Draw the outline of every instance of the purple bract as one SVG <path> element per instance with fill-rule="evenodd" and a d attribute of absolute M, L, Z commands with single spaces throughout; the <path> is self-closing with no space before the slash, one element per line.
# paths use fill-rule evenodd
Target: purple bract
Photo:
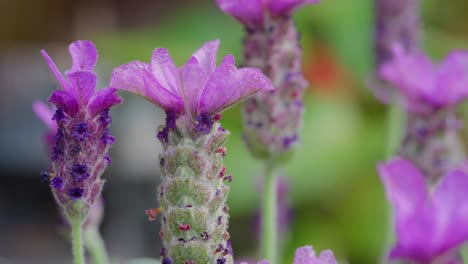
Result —
<path fill-rule="evenodd" d="M 169 110 L 176 115 L 187 114 L 195 118 L 199 117 L 204 123 L 202 129 L 208 129 L 210 124 L 205 122 L 205 115 L 211 117 L 256 92 L 260 90 L 272 90 L 273 88 L 270 82 L 258 69 L 252 68 L 236 69 L 233 55 L 225 56 L 220 65 L 216 68 L 216 59 L 219 41 L 215 40 L 205 44 L 189 59 L 185 65 L 179 68 L 175 65 L 167 50 L 163 48 L 158 48 L 154 50 L 150 64 L 136 61 L 117 67 L 113 72 L 111 80 L 111 86 L 122 90 L 127 90 L 141 95 L 150 101 L 164 109 Z"/>
<path fill-rule="evenodd" d="M 436 259 L 445 258 L 451 259 L 450 253 L 468 240 L 468 174 L 461 169 L 451 171 L 443 177 L 432 191 L 428 189 L 427 184 L 422 173 L 410 161 L 400 158 L 395 158 L 389 162 L 378 166 L 379 173 L 386 190 L 387 197 L 394 207 L 394 223 L 396 230 L 396 244 L 392 249 L 389 256 L 392 259 L 406 259 L 421 263 L 430 263 Z M 442 262 L 444 263 L 460 263 L 456 262 Z"/>
<path fill-rule="evenodd" d="M 239 0 L 217 0 L 218 5 L 222 11 L 232 16 L 244 24 L 247 28 L 260 28 L 264 26 L 266 19 L 279 17 L 290 16 L 296 9 L 305 5 L 318 3 L 320 0 Z"/>
<path fill-rule="evenodd" d="M 389 62 L 384 64 L 380 69 L 380 74 L 383 79 L 390 82 L 398 88 L 404 96 L 409 111 L 416 112 L 426 112 L 434 109 L 438 109 L 456 105 L 468 98 L 468 51 L 452 51 L 439 65 L 435 65 L 427 56 L 422 53 L 406 53 L 400 45 L 393 45 L 393 59 Z"/>

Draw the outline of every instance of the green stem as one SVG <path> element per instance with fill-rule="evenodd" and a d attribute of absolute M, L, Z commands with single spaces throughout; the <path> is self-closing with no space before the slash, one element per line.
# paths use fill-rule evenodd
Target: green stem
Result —
<path fill-rule="evenodd" d="M 262 237 L 262 252 L 263 258 L 267 259 L 270 264 L 277 264 L 277 254 L 279 249 L 278 244 L 278 239 L 277 235 L 278 231 L 277 224 L 277 194 L 276 190 L 277 184 L 277 178 L 274 173 L 274 169 L 271 163 L 266 163 L 266 171 L 264 179 L 264 190 L 262 212 L 262 232 L 261 230 Z"/>
<path fill-rule="evenodd" d="M 94 264 L 109 264 L 109 260 L 104 241 L 103 240 L 97 228 L 90 228 L 84 231 L 85 248 L 86 247 L 88 251 L 89 249 L 89 254 L 90 254 Z"/>
<path fill-rule="evenodd" d="M 83 264 L 85 263 L 82 237 L 82 222 L 73 220 L 74 221 L 70 221 L 72 226 L 72 243 L 74 262 L 76 264 Z"/>

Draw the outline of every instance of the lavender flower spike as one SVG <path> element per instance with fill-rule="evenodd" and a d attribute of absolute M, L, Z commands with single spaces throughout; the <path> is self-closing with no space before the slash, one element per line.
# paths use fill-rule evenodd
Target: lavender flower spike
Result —
<path fill-rule="evenodd" d="M 421 53 L 406 53 L 400 45 L 394 45 L 393 50 L 393 60 L 383 65 L 380 69 L 380 75 L 395 86 L 401 93 L 406 104 L 407 113 L 407 124 L 405 134 L 400 151 L 401 155 L 413 161 L 433 182 L 437 182 L 438 178 L 459 165 L 466 159 L 458 133 L 463 124 L 456 114 L 455 107 L 468 99 L 468 51 L 453 51 L 438 65 L 433 64 L 431 60 Z"/>
<path fill-rule="evenodd" d="M 165 264 L 172 263 L 178 264 L 191 263 L 229 264 L 233 263 L 229 239 L 231 235 L 227 232 L 229 213 L 226 201 L 230 186 L 224 184 L 232 180 L 232 175 L 227 175 L 222 161 L 226 153 L 223 146 L 230 133 L 222 128 L 219 122 L 222 111 L 257 91 L 273 89 L 271 83 L 258 69 L 252 68 L 237 69 L 234 65 L 234 57 L 230 55 L 225 56 L 220 65 L 216 67 L 216 58 L 219 41 L 213 41 L 205 43 L 180 69 L 175 65 L 167 50 L 162 48 L 155 49 L 150 64 L 136 61 L 120 66 L 113 71 L 110 86 L 139 94 L 166 111 L 166 124 L 159 130 L 158 137 L 165 150 L 160 156 L 160 166 L 162 174 L 162 182 L 159 188 L 158 196 L 161 208 L 147 211 L 153 219 L 155 213 L 162 212 L 162 227 L 161 236 L 164 248 L 160 251 Z"/>
<path fill-rule="evenodd" d="M 468 175 L 466 171 L 460 170 L 452 170 L 445 175 L 431 193 L 426 183 L 423 174 L 410 162 L 402 158 L 396 158 L 387 163 L 379 165 L 378 170 L 389 200 L 393 204 L 397 243 L 390 252 L 389 259 L 402 259 L 411 260 L 418 264 L 433 263 L 450 263 L 455 264 L 463 262 L 456 253 L 457 248 L 468 240 L 468 192 Z"/>
<path fill-rule="evenodd" d="M 51 157 L 53 163 L 51 184 L 53 193 L 56 200 L 63 208 L 66 215 L 71 222 L 83 222 L 86 218 L 90 208 L 99 196 L 104 182 L 101 176 L 108 164 L 108 151 L 114 140 L 108 131 L 111 120 L 109 113 L 109 108 L 121 102 L 121 98 L 115 93 L 115 88 L 107 88 L 95 91 L 97 76 L 93 70 L 98 58 L 97 50 L 91 41 L 77 41 L 69 45 L 69 50 L 73 61 L 71 69 L 65 72 L 65 77 L 61 74 L 52 60 L 45 51 L 41 51 L 52 72 L 63 89 L 54 90 L 48 101 L 56 106 L 56 111 L 52 118 L 57 124 L 57 132 L 54 138 L 55 143 Z"/>
<path fill-rule="evenodd" d="M 301 58 L 302 52 L 299 41 L 299 35 L 291 16 L 294 11 L 304 5 L 317 3 L 317 0 L 269 0 L 265 1 L 261 0 L 245 1 L 241 4 L 236 0 L 218 0 L 217 4 L 223 11 L 231 15 L 244 24 L 247 34 L 244 39 L 244 63 L 249 66 L 259 68 L 271 79 L 276 90 L 269 92 L 259 93 L 247 100 L 244 110 L 244 139 L 252 154 L 258 158 L 267 159 L 286 156 L 299 141 L 298 133 L 302 120 L 303 111 L 302 96 L 307 84 L 303 76 L 301 66 Z"/>

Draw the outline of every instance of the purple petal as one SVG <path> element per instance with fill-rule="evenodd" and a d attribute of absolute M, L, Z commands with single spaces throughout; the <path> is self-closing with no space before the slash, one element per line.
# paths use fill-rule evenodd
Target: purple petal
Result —
<path fill-rule="evenodd" d="M 33 104 L 33 110 L 37 117 L 47 126 L 50 131 L 56 131 L 57 129 L 57 124 L 52 119 L 52 117 L 54 113 L 55 112 L 53 108 L 41 101 L 35 101 Z"/>
<path fill-rule="evenodd" d="M 330 250 L 325 250 L 321 252 L 320 257 L 319 259 L 323 261 L 324 264 L 337 264 L 337 262 L 332 251 Z"/>
<path fill-rule="evenodd" d="M 219 40 L 215 40 L 213 41 L 207 42 L 199 49 L 194 53 L 193 57 L 195 57 L 198 62 L 207 75 L 209 75 L 214 71 L 216 67 L 216 63 L 217 53 L 219 45 Z"/>
<path fill-rule="evenodd" d="M 181 71 L 183 92 L 187 107 L 194 116 L 197 116 L 197 109 L 201 94 L 208 80 L 208 74 L 204 71 L 195 57 L 192 57 L 183 67 Z"/>
<path fill-rule="evenodd" d="M 410 109 L 414 109 L 418 108 L 417 102 L 425 99 L 424 96 L 430 91 L 434 91 L 434 83 L 436 72 L 434 65 L 428 57 L 421 53 L 409 54 L 405 53 L 401 45 L 397 44 L 393 46 L 393 60 L 381 66 L 379 70 L 381 78 L 393 84 L 404 93 L 408 100 L 408 106 Z"/>
<path fill-rule="evenodd" d="M 181 97 L 174 94 L 160 85 L 158 81 L 154 77 L 151 72 L 151 68 L 148 64 L 137 61 L 134 61 L 127 64 L 121 65 L 113 70 L 111 79 L 110 86 L 119 90 L 126 90 L 140 95 L 144 97 L 155 104 L 160 106 L 165 109 L 171 109 L 177 112 L 184 111 L 183 102 Z"/>
<path fill-rule="evenodd" d="M 55 90 L 50 96 L 48 101 L 53 104 L 58 108 L 59 108 L 63 109 L 66 113 L 72 116 L 76 113 L 78 112 L 79 106 L 74 96 L 70 95 L 68 92 L 61 90 Z"/>
<path fill-rule="evenodd" d="M 169 91 L 176 96 L 181 97 L 180 86 L 179 70 L 173 61 L 167 49 L 159 48 L 154 50 L 151 60 L 151 71 L 154 76 L 159 83 L 163 87 Z"/>
<path fill-rule="evenodd" d="M 434 101 L 439 102 L 441 106 L 450 105 L 454 105 L 468 98 L 468 52 L 464 51 L 452 51 L 440 65 L 435 87 L 436 90 L 427 95 L 432 97 Z"/>
<path fill-rule="evenodd" d="M 390 254 L 390 258 L 410 258 L 418 260 L 424 260 L 432 255 L 433 244 L 431 240 L 434 231 L 433 210 L 430 204 L 428 193 L 422 173 L 412 164 L 407 160 L 400 158 L 395 158 L 389 162 L 378 166 L 379 173 L 386 190 L 388 200 L 390 201 L 394 209 L 394 218 L 396 230 L 397 244 L 392 250 Z"/>
<path fill-rule="evenodd" d="M 276 17 L 277 16 L 287 16 L 291 14 L 292 12 L 301 7 L 308 4 L 315 4 L 319 2 L 319 0 L 270 0 L 268 4 L 268 7 L 272 16 Z"/>
<path fill-rule="evenodd" d="M 94 67 L 96 64 L 98 58 L 98 54 L 97 50 L 95 46 L 91 41 L 83 40 L 79 40 L 74 42 L 69 45 L 69 52 L 72 58 L 72 69 L 69 71 L 93 71 Z"/>
<path fill-rule="evenodd" d="M 262 91 L 273 90 L 273 86 L 267 77 L 262 74 L 258 69 L 250 68 L 237 69 L 233 64 L 234 60 L 232 55 L 228 55 L 223 60 L 220 66 L 214 71 L 201 95 L 198 111 L 198 114 L 203 113 L 207 113 L 211 114 L 218 113 L 242 100 L 258 91 Z"/>
<path fill-rule="evenodd" d="M 266 260 L 264 259 L 259 262 L 257 263 L 260 264 L 268 264 L 270 263 Z"/>
<path fill-rule="evenodd" d="M 71 86 L 58 69 L 53 61 L 49 56 L 45 50 L 41 50 L 41 53 L 49 67 L 52 72 L 61 86 L 62 86 L 65 91 L 69 91 L 71 90 Z"/>
<path fill-rule="evenodd" d="M 263 4 L 263 0 L 217 0 L 217 4 L 222 11 L 232 16 L 244 24 L 248 27 L 253 28 L 257 28 L 263 26 L 264 15 Z"/>
<path fill-rule="evenodd" d="M 438 252 L 440 254 L 459 246 L 468 240 L 468 174 L 460 170 L 455 170 L 445 175 L 438 186 L 437 186 L 433 197 L 433 201 L 435 209 L 437 222 L 437 232 L 435 236 L 437 238 Z"/>
<path fill-rule="evenodd" d="M 314 259 L 316 258 L 315 251 L 314 251 L 312 246 L 305 246 L 296 249 L 293 264 L 304 264 L 309 263 L 309 260 Z"/>
<path fill-rule="evenodd" d="M 72 90 L 77 99 L 81 104 L 86 105 L 89 101 L 89 100 L 93 95 L 95 91 L 97 80 L 97 76 L 93 72 L 85 71 L 74 71 L 76 72 L 71 72 L 67 74 L 67 76 L 72 86 Z"/>
<path fill-rule="evenodd" d="M 105 88 L 97 91 L 92 99 L 90 100 L 89 105 L 89 109 L 91 116 L 95 116 L 101 112 L 106 109 L 108 109 L 115 105 L 119 104 L 122 102 L 122 98 L 116 93 L 116 89 L 114 88 Z"/>

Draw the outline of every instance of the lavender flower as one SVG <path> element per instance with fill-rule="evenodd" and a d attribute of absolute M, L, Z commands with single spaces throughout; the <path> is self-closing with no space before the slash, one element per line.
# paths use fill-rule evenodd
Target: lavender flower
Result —
<path fill-rule="evenodd" d="M 229 189 L 225 182 L 232 180 L 232 175 L 226 175 L 226 170 L 223 166 L 223 159 L 225 152 L 223 145 L 230 133 L 222 128 L 219 122 L 220 112 L 259 90 L 273 90 L 271 83 L 259 70 L 252 68 L 237 69 L 234 65 L 234 57 L 228 54 L 217 68 L 216 59 L 219 40 L 205 43 L 181 68 L 176 67 L 167 50 L 160 47 L 154 51 L 150 64 L 136 61 L 120 66 L 112 72 L 111 86 L 139 94 L 166 111 L 166 124 L 159 130 L 158 137 L 165 150 L 160 156 L 160 166 L 163 177 L 158 196 L 161 208 L 147 210 L 153 220 L 156 213 L 162 213 L 162 227 L 161 236 L 164 248 L 160 251 L 163 258 L 162 263 L 221 263 L 229 264 L 233 263 L 229 240 L 230 236 L 227 230 L 229 216 L 226 201 Z"/>
<path fill-rule="evenodd" d="M 318 1 L 291 0 L 267 1 L 256 0 L 252 1 L 245 1 L 241 4 L 236 0 L 217 0 L 218 6 L 225 12 L 231 15 L 243 23 L 247 30 L 247 34 L 244 40 L 244 63 L 249 66 L 260 68 L 272 81 L 276 90 L 269 92 L 260 93 L 247 100 L 244 110 L 244 138 L 248 147 L 255 157 L 266 159 L 285 156 L 294 145 L 299 142 L 298 131 L 301 124 L 303 112 L 302 95 L 307 83 L 302 75 L 301 62 L 302 52 L 299 41 L 299 35 L 291 16 L 292 12 L 303 5 L 317 3 Z"/>
<path fill-rule="evenodd" d="M 52 118 L 57 123 L 57 132 L 54 138 L 55 144 L 52 151 L 53 171 L 54 176 L 51 180 L 52 191 L 57 202 L 64 208 L 64 212 L 70 221 L 83 221 L 87 216 L 90 208 L 99 196 L 104 182 L 100 177 L 106 168 L 108 163 L 106 159 L 111 143 L 101 141 L 101 137 L 108 132 L 109 122 L 100 122 L 102 115 L 108 115 L 108 109 L 121 102 L 121 98 L 116 94 L 114 88 L 107 88 L 95 91 L 97 76 L 93 70 L 98 58 L 97 50 L 91 41 L 76 41 L 69 46 L 70 54 L 73 60 L 72 68 L 62 75 L 46 52 L 42 51 L 44 58 L 63 89 L 54 91 L 48 100 L 57 107 L 56 111 Z"/>
<path fill-rule="evenodd" d="M 293 264 L 337 264 L 337 260 L 336 262 L 333 252 L 330 250 L 325 250 L 320 253 L 320 256 L 316 256 L 316 254 L 312 246 L 305 246 L 296 249 L 295 256 L 293 262 Z M 258 262 L 258 264 L 268 264 L 270 263 L 266 260 L 261 260 L 263 261 Z M 241 262 L 238 264 L 249 264 L 246 262 Z"/>
<path fill-rule="evenodd" d="M 281 17 L 287 17 L 292 15 L 295 10 L 305 5 L 318 3 L 320 0 L 240 0 L 217 0 L 218 5 L 222 11 L 232 16 L 241 22 L 247 27 L 253 29 L 263 28 L 268 26 L 268 20 L 275 19 Z"/>
<path fill-rule="evenodd" d="M 394 212 L 394 219 L 397 243 L 392 249 L 389 255 L 390 259 L 405 259 L 414 261 L 419 264 L 428 263 L 463 263 L 454 252 L 460 246 L 468 239 L 468 187 L 468 176 L 467 171 L 459 170 L 454 170 L 447 173 L 432 191 L 428 188 L 422 172 L 410 162 L 402 158 L 395 158 L 389 162 L 378 166 L 379 173 L 386 190 L 388 200 L 393 204 Z M 442 262 L 431 262 L 436 260 Z"/>
<path fill-rule="evenodd" d="M 449 54 L 445 60 L 439 65 L 435 65 L 422 53 L 405 53 L 400 45 L 395 45 L 393 51 L 393 60 L 383 65 L 380 70 L 382 78 L 392 83 L 402 94 L 406 104 L 407 113 L 407 124 L 404 138 L 400 150 L 400 154 L 415 163 L 432 182 L 437 182 L 438 178 L 459 165 L 465 160 L 465 154 L 458 134 L 463 122 L 456 116 L 455 107 L 468 99 L 468 52 L 462 51 L 455 51 Z"/>

